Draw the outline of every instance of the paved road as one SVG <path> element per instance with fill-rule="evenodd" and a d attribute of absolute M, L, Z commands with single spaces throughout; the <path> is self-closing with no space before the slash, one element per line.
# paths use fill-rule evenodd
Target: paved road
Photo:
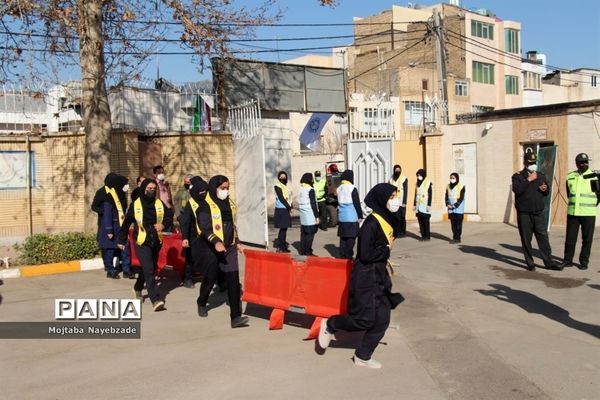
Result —
<path fill-rule="evenodd" d="M 395 267 L 394 285 L 408 300 L 392 313 L 392 326 L 373 356 L 385 365 L 380 371 L 355 367 L 350 359 L 359 334 L 342 334 L 323 355 L 316 351 L 314 341 L 304 341 L 310 321 L 309 317 L 288 313 L 283 331 L 267 330 L 268 310 L 249 304 L 246 309 L 251 318 L 251 327 L 232 330 L 228 323 L 228 309 L 221 294 L 212 298 L 215 307 L 206 319 L 197 318 L 195 305 L 196 291 L 177 286 L 175 277 L 167 273 L 161 289 L 167 293 L 167 311 L 153 314 L 148 301 L 143 304 L 142 340 L 0 340 L 2 399 L 137 399 L 141 398 L 186 399 L 220 398 L 225 399 L 473 399 L 600 399 L 600 248 L 593 246 L 591 267 L 585 272 L 573 267 L 561 272 L 539 269 L 534 272 L 525 271 L 516 228 L 501 224 L 466 223 L 462 245 L 448 244 L 449 224 L 432 224 L 433 240 L 419 243 L 413 236 L 397 240 L 393 253 Z M 5 299 L 0 306 L 0 321 L 51 321 L 54 317 L 54 298 L 125 298 L 131 295 L 131 280 L 107 280 L 101 270 L 62 275 L 6 280 L 0 290 Z M 326 256 L 335 251 L 335 231 L 318 232 L 314 248 L 317 255 Z M 562 254 L 563 228 L 557 227 L 550 235 L 556 255 Z M 294 242 L 299 240 L 299 229 L 292 229 L 288 237 Z"/>

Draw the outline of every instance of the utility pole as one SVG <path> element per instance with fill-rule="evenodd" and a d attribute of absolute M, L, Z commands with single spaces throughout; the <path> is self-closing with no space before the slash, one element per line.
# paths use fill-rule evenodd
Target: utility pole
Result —
<path fill-rule="evenodd" d="M 434 8 L 433 10 L 434 24 L 434 32 L 436 40 L 436 59 L 438 79 L 438 85 L 442 102 L 441 113 L 441 118 L 442 124 L 448 124 L 448 99 L 447 82 L 446 59 L 446 51 L 443 34 L 441 18 L 438 10 Z"/>

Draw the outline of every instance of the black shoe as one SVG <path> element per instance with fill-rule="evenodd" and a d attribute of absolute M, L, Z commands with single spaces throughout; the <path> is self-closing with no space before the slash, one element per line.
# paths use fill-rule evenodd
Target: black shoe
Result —
<path fill-rule="evenodd" d="M 571 261 L 566 261 L 567 260 L 563 261 L 560 265 L 562 271 L 563 268 L 571 267 L 573 265 Z"/>
<path fill-rule="evenodd" d="M 190 289 L 195 287 L 194 283 L 192 279 L 185 279 L 183 283 L 183 286 Z"/>
<path fill-rule="evenodd" d="M 123 274 L 123 278 L 126 279 L 136 279 L 136 277 L 135 273 L 131 272 L 124 272 Z"/>
<path fill-rule="evenodd" d="M 550 270 L 562 271 L 563 269 L 563 265 L 553 264 L 545 267 Z"/>
<path fill-rule="evenodd" d="M 197 313 L 198 311 L 198 316 L 204 318 L 208 316 L 208 310 L 206 306 L 199 306 L 198 304 Z"/>
<path fill-rule="evenodd" d="M 588 265 L 586 264 L 582 264 L 578 266 L 578 269 L 582 270 L 586 270 L 588 269 Z"/>
<path fill-rule="evenodd" d="M 529 271 L 535 271 L 536 267 L 533 263 L 532 265 L 527 265 L 526 269 Z"/>
<path fill-rule="evenodd" d="M 112 272 L 107 272 L 107 273 L 106 277 L 112 279 L 120 279 L 119 273 L 116 271 Z"/>
<path fill-rule="evenodd" d="M 236 328 L 241 327 L 248 326 L 249 318 L 246 316 L 238 316 L 231 320 L 231 326 L 232 328 Z"/>

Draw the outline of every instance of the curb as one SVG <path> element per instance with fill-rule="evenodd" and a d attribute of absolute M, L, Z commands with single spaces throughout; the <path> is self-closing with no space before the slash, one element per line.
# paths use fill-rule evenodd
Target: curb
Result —
<path fill-rule="evenodd" d="M 81 260 L 63 262 L 47 264 L 27 266 L 23 266 L 15 268 L 0 270 L 0 279 L 16 278 L 23 277 L 31 277 L 66 273 L 84 271 L 102 269 L 104 268 L 103 261 L 100 257 L 95 259 Z"/>

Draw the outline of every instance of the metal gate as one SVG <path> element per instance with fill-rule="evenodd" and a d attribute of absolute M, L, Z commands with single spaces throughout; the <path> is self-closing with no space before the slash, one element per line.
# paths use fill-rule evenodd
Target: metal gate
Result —
<path fill-rule="evenodd" d="M 268 241 L 268 234 L 265 167 L 264 137 L 262 132 L 260 106 L 259 101 L 252 101 L 229 109 L 228 113 L 227 128 L 232 133 L 233 141 L 233 158 L 236 189 L 237 222 L 238 234 L 241 242 L 247 244 L 266 248 Z"/>
<path fill-rule="evenodd" d="M 348 168 L 354 171 L 354 183 L 358 190 L 360 198 L 363 199 L 369 190 L 378 183 L 386 182 L 390 179 L 393 159 L 393 146 L 394 134 L 393 111 L 387 108 L 369 108 L 371 114 L 362 111 L 350 113 L 349 139 L 347 143 L 347 154 Z M 367 121 L 365 115 L 369 117 Z"/>

